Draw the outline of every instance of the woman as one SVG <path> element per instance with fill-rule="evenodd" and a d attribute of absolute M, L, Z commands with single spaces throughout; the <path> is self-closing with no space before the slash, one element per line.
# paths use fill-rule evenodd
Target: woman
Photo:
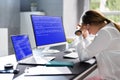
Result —
<path fill-rule="evenodd" d="M 80 26 L 79 24 L 80 29 L 82 33 L 83 38 L 84 38 L 83 42 L 79 42 L 77 46 L 77 50 L 79 57 L 80 61 L 84 61 L 89 59 L 93 57 L 96 57 L 98 69 L 100 74 L 99 79 L 102 80 L 119 80 L 120 78 L 120 76 L 117 74 L 120 74 L 120 63 L 118 59 L 120 58 L 120 29 L 120 25 L 117 24 L 108 19 L 100 13 L 94 10 L 88 10 L 90 11 L 86 11 L 82 17 L 82 22 Z M 91 41 L 89 38 L 90 35 L 95 35 L 95 38 Z M 95 80 L 98 80 L 98 76 L 97 79 Z M 84 44 L 87 43 L 87 45 Z"/>

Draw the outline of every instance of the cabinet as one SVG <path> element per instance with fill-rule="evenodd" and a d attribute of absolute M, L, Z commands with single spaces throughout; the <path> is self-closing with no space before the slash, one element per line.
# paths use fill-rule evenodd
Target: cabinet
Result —
<path fill-rule="evenodd" d="M 45 15 L 45 13 L 43 12 L 21 12 L 20 15 L 20 34 L 27 34 L 29 37 L 31 45 L 32 48 L 36 47 L 34 36 L 32 25 L 31 19 L 30 15 L 34 14 L 37 15 Z"/>
<path fill-rule="evenodd" d="M 0 56 L 7 56 L 8 54 L 8 28 L 0 28 Z"/>

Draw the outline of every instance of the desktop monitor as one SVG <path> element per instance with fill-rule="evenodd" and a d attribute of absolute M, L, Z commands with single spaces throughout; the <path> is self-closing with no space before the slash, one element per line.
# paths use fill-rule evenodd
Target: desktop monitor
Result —
<path fill-rule="evenodd" d="M 38 47 L 42 47 L 46 48 L 44 47 L 49 47 L 58 45 L 65 44 L 66 42 L 66 38 L 63 25 L 62 21 L 62 17 L 54 16 L 37 15 L 31 15 L 31 19 L 33 28 L 34 36 L 35 36 L 36 46 Z"/>

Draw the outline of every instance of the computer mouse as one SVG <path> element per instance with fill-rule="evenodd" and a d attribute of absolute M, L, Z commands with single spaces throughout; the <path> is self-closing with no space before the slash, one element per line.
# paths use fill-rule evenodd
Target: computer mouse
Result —
<path fill-rule="evenodd" d="M 13 71 L 14 74 L 18 74 L 20 71 L 21 70 L 17 69 Z"/>

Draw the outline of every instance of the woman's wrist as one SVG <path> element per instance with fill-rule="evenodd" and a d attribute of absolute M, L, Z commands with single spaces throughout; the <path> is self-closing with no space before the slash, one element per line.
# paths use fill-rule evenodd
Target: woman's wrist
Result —
<path fill-rule="evenodd" d="M 91 42 L 90 38 L 89 37 L 88 35 L 84 40 L 86 46 L 88 46 Z"/>

